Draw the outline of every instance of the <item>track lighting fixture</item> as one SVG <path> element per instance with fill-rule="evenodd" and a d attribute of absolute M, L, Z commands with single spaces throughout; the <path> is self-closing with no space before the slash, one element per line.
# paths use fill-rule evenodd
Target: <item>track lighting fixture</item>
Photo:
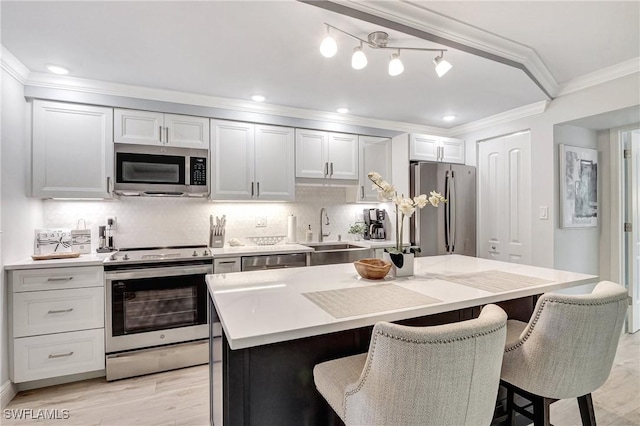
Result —
<path fill-rule="evenodd" d="M 437 56 L 433 61 L 435 68 L 438 77 L 441 77 L 449 71 L 452 67 L 452 65 L 447 61 L 443 59 L 444 52 L 441 52 L 441 55 Z"/>
<path fill-rule="evenodd" d="M 355 48 L 353 53 L 352 58 L 351 64 L 353 69 L 359 70 L 365 68 L 368 62 L 365 54 L 362 49 L 362 41 L 359 46 Z"/>
<path fill-rule="evenodd" d="M 389 75 L 394 76 L 400 75 L 404 70 L 404 66 L 400 58 L 401 50 L 428 51 L 441 52 L 433 61 L 438 76 L 441 77 L 452 68 L 451 64 L 442 58 L 446 49 L 421 48 L 409 47 L 388 46 L 388 33 L 381 31 L 376 31 L 368 34 L 367 41 L 329 24 L 325 23 L 327 30 L 327 37 L 321 42 L 320 50 L 323 56 L 328 57 L 333 57 L 337 51 L 337 43 L 330 33 L 331 29 L 335 30 L 359 41 L 360 45 L 354 48 L 351 61 L 352 68 L 359 70 L 365 68 L 368 62 L 363 49 L 364 44 L 373 49 L 389 49 L 397 51 L 391 55 L 391 59 L 388 66 Z"/>
<path fill-rule="evenodd" d="M 337 52 L 337 45 L 335 39 L 331 36 L 330 31 L 330 27 L 331 26 L 327 25 L 327 36 L 322 42 L 320 46 L 320 51 L 323 56 L 330 58 L 334 56 Z"/>

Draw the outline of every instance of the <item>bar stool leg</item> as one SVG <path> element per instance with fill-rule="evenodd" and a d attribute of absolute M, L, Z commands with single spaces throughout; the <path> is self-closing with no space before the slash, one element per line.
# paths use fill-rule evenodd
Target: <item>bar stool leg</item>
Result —
<path fill-rule="evenodd" d="M 579 406 L 580 413 L 583 426 L 596 426 L 596 422 L 593 404 L 591 394 L 587 394 L 577 398 Z"/>

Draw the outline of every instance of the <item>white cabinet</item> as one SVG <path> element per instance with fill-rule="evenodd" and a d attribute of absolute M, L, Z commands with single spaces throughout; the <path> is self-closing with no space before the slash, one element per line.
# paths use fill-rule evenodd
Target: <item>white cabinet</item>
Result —
<path fill-rule="evenodd" d="M 419 134 L 410 134 L 410 160 L 415 161 L 432 161 L 465 164 L 465 149 L 464 140 L 444 137 Z"/>
<path fill-rule="evenodd" d="M 237 272 L 241 271 L 241 257 L 230 257 L 228 258 L 222 258 L 214 259 L 214 265 L 213 274 L 219 274 Z"/>
<path fill-rule="evenodd" d="M 102 267 L 68 267 L 9 271 L 9 299 L 11 376 L 12 382 L 17 383 L 105 369 L 104 328 L 104 313 L 105 305 Z"/>
<path fill-rule="evenodd" d="M 368 172 L 378 172 L 386 181 L 392 181 L 392 148 L 391 139 L 378 137 L 366 136 L 359 136 L 359 180 L 358 185 L 355 189 L 351 188 L 347 188 L 347 201 L 356 202 L 379 203 L 377 191 L 372 188 L 372 183 L 368 177 Z"/>
<path fill-rule="evenodd" d="M 208 149 L 209 145 L 209 118 L 136 110 L 114 109 L 114 142 L 147 145 L 162 145 L 187 148 Z"/>
<path fill-rule="evenodd" d="M 211 200 L 269 200 L 290 201 L 295 199 L 295 173 L 294 158 L 295 146 L 293 129 L 289 128 L 219 120 L 211 120 L 211 159 L 212 167 Z"/>
<path fill-rule="evenodd" d="M 33 100 L 32 191 L 32 196 L 42 198 L 110 198 L 113 182 L 113 110 L 109 108 L 69 103 Z"/>
<path fill-rule="evenodd" d="M 358 180 L 358 135 L 353 135 L 303 129 L 296 129 L 296 177 L 301 178 Z"/>

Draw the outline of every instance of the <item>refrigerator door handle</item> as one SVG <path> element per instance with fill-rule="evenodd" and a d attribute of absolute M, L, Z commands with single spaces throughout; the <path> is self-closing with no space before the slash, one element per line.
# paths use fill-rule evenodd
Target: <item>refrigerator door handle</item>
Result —
<path fill-rule="evenodd" d="M 455 173 L 453 170 L 451 173 L 451 180 L 450 191 L 452 195 L 449 195 L 454 199 L 449 208 L 450 210 L 450 221 L 449 225 L 451 233 L 450 240 L 450 252 L 453 253 L 455 252 L 456 236 L 456 221 L 457 217 L 456 204 L 457 191 L 456 188 Z"/>
<path fill-rule="evenodd" d="M 449 209 L 450 202 L 449 191 L 449 171 L 445 171 L 445 177 L 444 196 L 447 200 L 447 203 L 444 204 L 444 229 L 445 247 L 447 254 L 449 251 Z"/>

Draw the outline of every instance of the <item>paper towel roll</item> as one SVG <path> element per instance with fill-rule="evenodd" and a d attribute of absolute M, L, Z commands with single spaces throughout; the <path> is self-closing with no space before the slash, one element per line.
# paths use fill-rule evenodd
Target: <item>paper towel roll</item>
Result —
<path fill-rule="evenodd" d="M 297 242 L 297 221 L 295 216 L 291 214 L 288 218 L 287 236 L 287 240 L 289 243 L 293 243 Z"/>

